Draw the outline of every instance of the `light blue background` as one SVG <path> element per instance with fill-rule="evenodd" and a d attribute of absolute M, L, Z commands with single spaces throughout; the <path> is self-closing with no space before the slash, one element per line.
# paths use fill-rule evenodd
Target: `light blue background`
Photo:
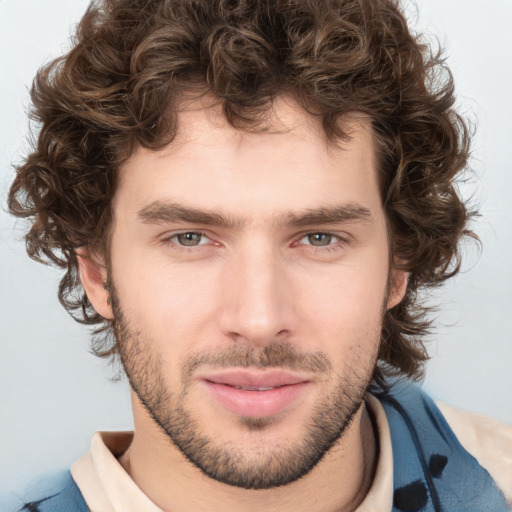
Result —
<path fill-rule="evenodd" d="M 461 188 L 465 196 L 473 194 L 480 201 L 482 216 L 475 227 L 485 245 L 480 258 L 469 248 L 466 271 L 431 297 L 441 306 L 430 350 L 434 358 L 429 365 L 426 386 L 435 396 L 461 408 L 491 415 L 512 424 L 512 91 L 512 0 L 422 0 L 418 2 L 419 20 L 417 26 L 439 36 L 456 79 L 459 102 L 463 111 L 478 122 L 473 164 L 479 177 Z M 0 486 L 15 491 L 45 470 L 67 466 L 87 451 L 90 437 L 95 430 L 130 429 L 132 425 L 127 385 L 124 381 L 114 384 L 109 379 L 116 372 L 88 353 L 89 335 L 86 329 L 72 321 L 58 303 L 56 293 L 60 273 L 28 260 L 22 243 L 23 227 L 0 210 Z M 24 110 L 28 105 L 28 89 L 37 67 L 66 49 L 71 28 L 85 10 L 87 0 L 0 0 L 0 191 L 3 211 L 7 189 L 12 177 L 11 163 L 19 160 L 26 144 L 27 122 Z M 411 5 L 411 16 L 417 16 Z"/>

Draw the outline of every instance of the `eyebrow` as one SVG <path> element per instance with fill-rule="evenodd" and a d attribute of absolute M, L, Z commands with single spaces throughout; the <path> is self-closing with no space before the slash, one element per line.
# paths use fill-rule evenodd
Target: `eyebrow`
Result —
<path fill-rule="evenodd" d="M 244 223 L 239 219 L 226 216 L 216 212 L 205 210 L 201 210 L 177 204 L 160 201 L 155 201 L 138 211 L 137 216 L 139 220 L 146 224 L 157 224 L 177 222 L 208 225 L 234 229 L 241 227 Z"/>
<path fill-rule="evenodd" d="M 352 203 L 331 207 L 325 207 L 317 209 L 308 209 L 299 214 L 292 212 L 286 215 L 286 224 L 296 227 L 304 227 L 310 225 L 332 224 L 343 223 L 373 223 L 373 218 L 371 212 L 368 208 Z"/>
<path fill-rule="evenodd" d="M 157 200 L 144 207 L 137 212 L 138 219 L 145 224 L 160 224 L 178 222 L 193 224 L 214 226 L 229 229 L 240 229 L 247 223 L 244 219 L 234 216 L 227 216 L 214 211 L 197 209 L 171 202 Z M 324 207 L 316 209 L 308 209 L 298 212 L 291 211 L 279 216 L 274 219 L 274 223 L 277 227 L 285 225 L 293 227 L 304 227 L 312 225 L 347 223 L 361 223 L 370 224 L 374 221 L 371 212 L 368 208 L 355 203 L 349 203 L 332 207 Z"/>

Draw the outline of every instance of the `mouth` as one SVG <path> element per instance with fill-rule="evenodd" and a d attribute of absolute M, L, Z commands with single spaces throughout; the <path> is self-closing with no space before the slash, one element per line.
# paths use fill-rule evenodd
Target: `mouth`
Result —
<path fill-rule="evenodd" d="M 273 389 L 275 389 L 282 386 L 265 387 L 261 386 L 260 387 L 250 386 L 233 386 L 227 385 L 236 389 L 240 389 L 246 391 L 269 391 Z"/>
<path fill-rule="evenodd" d="M 239 416 L 259 418 L 272 416 L 291 408 L 299 402 L 312 383 L 307 377 L 281 370 L 260 371 L 240 370 L 234 370 L 205 376 L 200 379 L 211 397 L 223 408 Z"/>

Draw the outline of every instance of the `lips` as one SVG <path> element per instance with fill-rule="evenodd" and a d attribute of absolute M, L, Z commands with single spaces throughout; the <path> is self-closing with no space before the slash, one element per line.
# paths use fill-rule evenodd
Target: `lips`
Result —
<path fill-rule="evenodd" d="M 234 387 L 239 387 L 256 388 L 260 387 L 273 388 L 296 384 L 308 380 L 307 378 L 293 373 L 281 370 L 272 370 L 261 372 L 256 372 L 248 370 L 232 370 L 210 375 L 206 375 L 203 379 L 208 380 L 214 383 L 222 384 Z"/>
<path fill-rule="evenodd" d="M 234 387 L 236 389 L 240 389 L 246 391 L 268 391 L 276 388 L 274 387 L 267 387 L 259 386 L 261 387 L 249 386 L 231 386 Z"/>
<path fill-rule="evenodd" d="M 235 370 L 204 376 L 201 380 L 209 394 L 220 406 L 237 415 L 249 417 L 268 417 L 284 411 L 299 401 L 311 382 L 307 377 L 280 370 L 275 370 L 255 372 L 248 370 Z"/>

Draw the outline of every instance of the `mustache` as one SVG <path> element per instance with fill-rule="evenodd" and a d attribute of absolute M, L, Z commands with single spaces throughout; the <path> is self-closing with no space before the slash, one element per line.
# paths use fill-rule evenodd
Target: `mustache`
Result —
<path fill-rule="evenodd" d="M 289 343 L 277 342 L 271 342 L 259 350 L 249 346 L 239 345 L 203 352 L 192 353 L 186 358 L 183 368 L 183 376 L 185 383 L 191 378 L 198 367 L 205 365 L 222 368 L 242 367 L 240 368 L 255 367 L 260 369 L 267 368 L 278 368 L 316 373 L 330 373 L 332 369 L 332 364 L 326 355 L 322 352 L 307 353 L 299 351 L 295 346 Z"/>

